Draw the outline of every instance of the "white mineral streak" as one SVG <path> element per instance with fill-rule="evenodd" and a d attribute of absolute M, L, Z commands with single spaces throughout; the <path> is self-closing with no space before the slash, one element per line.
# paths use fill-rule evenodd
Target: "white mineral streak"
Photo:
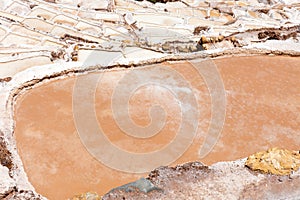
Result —
<path fill-rule="evenodd" d="M 8 168 L 1 165 L 0 166 L 0 194 L 7 192 L 7 191 L 15 185 L 14 180 L 9 176 L 9 172 Z"/>

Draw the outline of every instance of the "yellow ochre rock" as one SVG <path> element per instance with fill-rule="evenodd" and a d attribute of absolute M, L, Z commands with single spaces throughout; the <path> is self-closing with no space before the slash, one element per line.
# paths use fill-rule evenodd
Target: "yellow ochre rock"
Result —
<path fill-rule="evenodd" d="M 97 193 L 93 192 L 88 192 L 83 194 L 77 195 L 69 199 L 70 200 L 100 200 L 101 198 Z"/>
<path fill-rule="evenodd" d="M 300 165 L 300 152 L 298 151 L 291 151 L 283 149 L 277 148 L 272 148 L 265 151 L 259 152 L 249 156 L 245 164 L 245 165 L 251 169 L 256 171 L 257 170 L 265 173 L 269 173 L 277 175 L 289 175 L 292 171 L 296 171 L 299 169 Z"/>

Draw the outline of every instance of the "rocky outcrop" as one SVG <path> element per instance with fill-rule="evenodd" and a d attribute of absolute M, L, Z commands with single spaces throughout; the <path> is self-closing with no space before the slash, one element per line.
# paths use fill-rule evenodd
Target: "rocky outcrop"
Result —
<path fill-rule="evenodd" d="M 246 166 L 253 170 L 278 175 L 288 175 L 292 173 L 293 172 L 298 170 L 300 166 L 300 151 L 291 151 L 283 149 L 275 148 L 273 148 L 266 151 L 259 152 L 248 157 L 248 158 L 246 162 Z"/>
<path fill-rule="evenodd" d="M 247 160 L 245 159 L 229 162 L 222 162 L 214 164 L 210 166 L 205 166 L 201 163 L 197 162 L 186 163 L 186 164 L 173 167 L 161 167 L 152 171 L 147 178 L 154 186 L 159 188 L 162 190 L 154 190 L 150 192 L 143 192 L 140 190 L 123 190 L 124 186 L 115 189 L 105 195 L 102 199 L 188 199 L 260 199 L 298 199 L 300 194 L 300 172 L 299 170 L 284 176 L 269 174 L 264 174 L 250 170 L 245 165 Z M 278 157 L 285 159 L 284 154 Z"/>

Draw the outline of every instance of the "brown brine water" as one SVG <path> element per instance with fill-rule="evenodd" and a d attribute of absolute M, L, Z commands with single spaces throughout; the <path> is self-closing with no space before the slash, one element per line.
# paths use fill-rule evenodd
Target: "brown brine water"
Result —
<path fill-rule="evenodd" d="M 162 64 L 177 71 L 189 82 L 197 99 L 199 114 L 197 133 L 192 144 L 184 154 L 171 165 L 197 160 L 209 165 L 216 162 L 233 160 L 245 157 L 255 152 L 276 146 L 289 149 L 300 149 L 300 58 L 277 56 L 246 56 L 215 59 L 214 62 L 218 69 L 225 87 L 226 99 L 226 116 L 224 126 L 218 141 L 211 152 L 201 160 L 198 153 L 208 131 L 211 119 L 211 100 L 209 91 L 203 78 L 185 61 L 165 63 Z M 146 174 L 135 174 L 118 171 L 105 166 L 90 154 L 81 142 L 74 122 L 72 108 L 72 97 L 76 76 L 63 79 L 51 81 L 33 88 L 18 97 L 15 107 L 15 131 L 14 135 L 17 142 L 17 147 L 29 180 L 38 192 L 50 199 L 66 199 L 80 193 L 93 191 L 104 194 L 113 188 L 138 179 Z M 147 126 L 151 121 L 148 114 L 149 107 L 157 104 L 161 105 L 166 113 L 166 122 L 162 130 L 152 137 L 144 139 L 132 137 L 123 133 L 114 120 L 111 105 L 113 92 L 118 83 L 130 68 L 95 72 L 102 76 L 95 94 L 95 109 L 98 122 L 106 136 L 113 144 L 124 150 L 137 153 L 154 151 L 162 148 L 166 145 L 175 137 L 181 122 L 181 108 L 173 94 L 166 89 L 160 89 L 153 85 L 140 87 L 130 98 L 128 111 L 132 120 L 139 126 Z M 147 70 L 156 66 L 150 65 L 135 70 Z M 80 76 L 90 76 L 94 73 Z"/>

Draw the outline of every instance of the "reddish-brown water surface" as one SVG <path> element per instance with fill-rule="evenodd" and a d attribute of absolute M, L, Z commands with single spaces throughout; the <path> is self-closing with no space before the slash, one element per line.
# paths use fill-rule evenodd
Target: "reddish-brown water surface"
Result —
<path fill-rule="evenodd" d="M 226 101 L 226 116 L 224 126 L 219 139 L 211 152 L 201 160 L 198 155 L 199 150 L 208 131 L 211 119 L 211 100 L 209 91 L 205 82 L 187 62 L 181 62 L 163 63 L 172 69 L 178 71 L 190 84 L 197 99 L 199 113 L 197 133 L 193 143 L 183 155 L 171 165 L 190 161 L 199 160 L 207 164 L 211 164 L 218 161 L 225 161 L 239 159 L 255 152 L 276 146 L 289 149 L 300 149 L 300 59 L 295 57 L 249 56 L 243 57 L 222 58 L 214 60 L 225 87 Z M 91 155 L 80 141 L 73 118 L 72 101 L 73 88 L 76 78 L 72 77 L 65 79 L 52 81 L 41 85 L 24 93 L 18 98 L 15 108 L 15 136 L 19 153 L 30 181 L 38 192 L 51 199 L 65 199 L 79 193 L 94 191 L 103 194 L 112 188 L 137 179 L 146 174 L 134 174 L 117 171 L 103 165 Z M 137 153 L 154 151 L 162 148 L 175 137 L 181 122 L 181 111 L 180 105 L 172 93 L 166 89 L 152 85 L 146 85 L 140 88 L 130 98 L 128 111 L 132 120 L 136 125 L 147 126 L 151 121 L 148 115 L 149 108 L 155 104 L 161 105 L 166 113 L 166 122 L 160 132 L 152 137 L 144 139 L 133 137 L 123 133 L 114 120 L 111 101 L 114 89 L 129 69 L 96 72 L 101 76 L 95 95 L 95 110 L 99 125 L 109 140 L 115 145 L 124 150 Z M 156 65 L 135 69 L 137 70 L 149 70 Z M 92 76 L 94 73 L 81 76 Z"/>

